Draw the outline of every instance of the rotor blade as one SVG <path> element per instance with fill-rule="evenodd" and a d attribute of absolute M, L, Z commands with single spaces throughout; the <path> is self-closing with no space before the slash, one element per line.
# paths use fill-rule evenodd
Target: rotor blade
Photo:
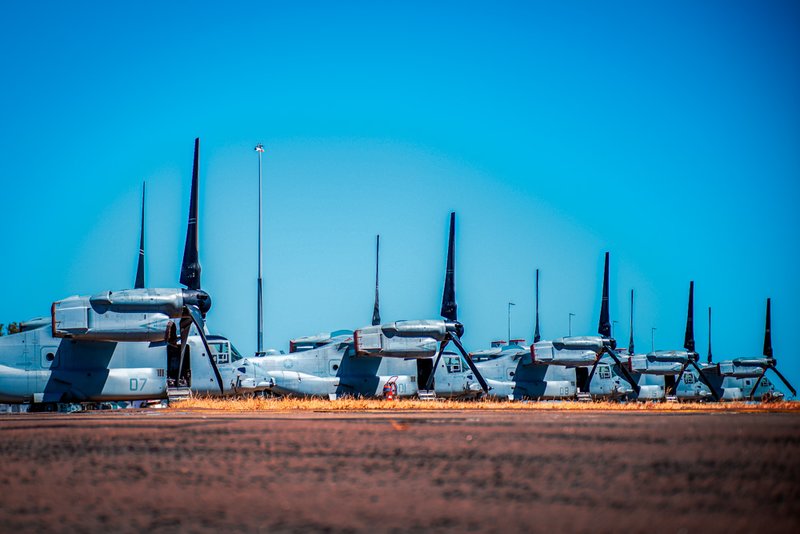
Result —
<path fill-rule="evenodd" d="M 708 379 L 705 373 L 699 366 L 696 361 L 691 360 L 691 364 L 698 370 L 700 380 L 708 387 L 716 402 L 720 400 L 720 396 L 715 387 L 711 383 Z"/>
<path fill-rule="evenodd" d="M 460 340 L 456 334 L 452 334 L 452 340 L 461 353 L 470 368 L 474 374 L 476 378 L 484 392 L 484 393 L 488 393 L 489 387 L 487 383 L 467 352 L 465 350 Z"/>
<path fill-rule="evenodd" d="M 541 338 L 540 334 L 539 315 L 539 269 L 536 269 L 535 306 L 535 327 L 533 339 L 533 343 L 539 342 Z"/>
<path fill-rule="evenodd" d="M 768 358 L 773 358 L 773 352 L 771 338 L 771 299 L 767 298 L 767 305 L 766 318 L 765 333 L 763 355 Z"/>
<path fill-rule="evenodd" d="M 630 384 L 638 396 L 640 392 L 640 387 L 639 385 L 621 361 L 615 351 L 609 348 L 606 348 L 606 352 L 612 357 L 618 366 L 624 377 Z"/>
<path fill-rule="evenodd" d="M 375 278 L 375 294 L 373 314 L 372 321 L 373 326 L 379 325 L 381 322 L 379 310 L 379 257 L 380 239 L 380 235 L 376 235 L 376 255 Z"/>
<path fill-rule="evenodd" d="M 134 287 L 136 289 L 140 289 L 145 287 L 145 277 L 144 273 L 145 263 L 144 264 L 145 258 L 144 244 L 145 238 L 145 191 L 146 183 L 143 181 L 142 192 L 141 220 L 140 242 L 139 247 L 139 252 L 137 270 Z"/>
<path fill-rule="evenodd" d="M 693 322 L 693 302 L 694 282 L 691 280 L 690 285 L 687 316 L 684 348 L 690 352 L 695 352 L 695 346 Z"/>
<path fill-rule="evenodd" d="M 433 369 L 426 383 L 425 389 L 429 391 L 434 387 L 434 379 L 435 373 L 441 358 L 444 350 L 449 341 L 446 337 L 440 344 L 436 357 L 434 361 Z"/>
<path fill-rule="evenodd" d="M 199 163 L 199 138 L 195 139 L 194 159 L 191 190 L 190 205 L 184 253 L 180 277 L 180 283 L 186 285 L 188 289 L 192 289 L 197 290 L 201 288 L 201 267 L 199 263 L 198 238 L 198 199 Z"/>
<path fill-rule="evenodd" d="M 795 398 L 797 395 L 796 391 L 788 381 L 777 369 L 774 365 L 772 365 L 768 368 L 773 370 L 778 377 L 779 377 L 792 393 L 792 394 Z"/>
<path fill-rule="evenodd" d="M 611 328 L 609 308 L 609 253 L 606 251 L 605 256 L 601 306 L 598 332 L 603 338 L 611 338 Z"/>
<path fill-rule="evenodd" d="M 587 379 L 586 383 L 587 391 L 585 392 L 590 392 L 591 388 L 591 380 L 592 380 L 600 361 L 600 357 L 597 357 L 592 367 Z"/>
<path fill-rule="evenodd" d="M 633 317 L 634 309 L 634 291 L 632 288 L 631 293 L 630 321 L 630 335 L 628 352 L 632 357 L 634 354 L 634 333 L 633 335 L 634 329 Z"/>
<path fill-rule="evenodd" d="M 222 396 L 225 392 L 221 376 L 204 332 L 202 314 L 196 306 L 192 305 L 188 306 L 184 306 L 184 310 L 189 316 L 196 327 L 203 343 L 211 366 L 218 383 Z"/>
<path fill-rule="evenodd" d="M 710 305 L 708 311 L 708 329 L 709 333 L 708 342 L 708 350 L 707 361 L 709 364 L 712 363 L 712 334 L 711 336 L 712 330 L 712 313 Z"/>
<path fill-rule="evenodd" d="M 180 321 L 180 329 L 181 341 L 179 366 L 176 384 L 178 386 L 181 378 L 184 361 L 185 353 L 188 341 L 188 334 L 192 324 L 191 319 L 184 317 L 182 317 Z"/>
<path fill-rule="evenodd" d="M 674 392 L 676 396 L 679 386 L 681 380 L 688 366 L 688 362 L 692 360 L 687 360 L 687 363 L 684 363 L 679 374 L 678 375 L 674 385 Z"/>
<path fill-rule="evenodd" d="M 764 377 L 768 368 L 764 368 L 760 376 L 759 376 L 750 392 L 749 396 L 747 397 L 751 400 L 755 399 L 754 398 L 754 395 L 757 389 L 757 388 Z"/>
<path fill-rule="evenodd" d="M 441 316 L 452 321 L 457 321 L 457 304 L 455 298 L 455 224 L 455 212 L 451 212 L 450 217 L 449 239 L 448 246 L 446 272 L 442 301 Z"/>

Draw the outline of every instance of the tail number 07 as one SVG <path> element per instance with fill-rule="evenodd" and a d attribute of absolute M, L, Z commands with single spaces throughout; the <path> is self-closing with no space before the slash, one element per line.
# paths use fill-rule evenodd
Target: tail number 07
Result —
<path fill-rule="evenodd" d="M 143 391 L 147 382 L 147 378 L 131 378 L 129 382 L 129 386 L 131 391 Z"/>

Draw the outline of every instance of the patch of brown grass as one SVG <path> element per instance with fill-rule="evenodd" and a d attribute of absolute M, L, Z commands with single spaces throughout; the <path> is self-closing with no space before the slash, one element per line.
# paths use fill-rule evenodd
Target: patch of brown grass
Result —
<path fill-rule="evenodd" d="M 179 410 L 191 409 L 236 412 L 270 411 L 275 412 L 308 411 L 337 412 L 379 412 L 474 410 L 525 411 L 611 411 L 634 412 L 800 412 L 800 402 L 749 403 L 743 402 L 715 403 L 640 402 L 619 403 L 606 401 L 588 402 L 564 401 L 540 402 L 515 402 L 486 400 L 470 401 L 443 400 L 433 401 L 423 401 L 416 399 L 393 400 L 342 398 L 338 399 L 277 397 L 269 398 L 228 398 L 192 397 L 172 403 L 171 408 Z"/>

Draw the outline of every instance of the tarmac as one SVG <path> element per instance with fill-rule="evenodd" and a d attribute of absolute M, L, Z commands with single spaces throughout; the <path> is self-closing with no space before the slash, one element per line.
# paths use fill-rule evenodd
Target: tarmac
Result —
<path fill-rule="evenodd" d="M 474 411 L 390 413 L 382 412 L 249 412 L 179 411 L 173 409 L 61 414 L 0 414 L 0 532 L 82 531 L 157 532 L 199 532 L 227 530 L 250 532 L 563 532 L 800 532 L 800 416 L 796 413 L 675 413 L 559 411 L 515 412 Z"/>

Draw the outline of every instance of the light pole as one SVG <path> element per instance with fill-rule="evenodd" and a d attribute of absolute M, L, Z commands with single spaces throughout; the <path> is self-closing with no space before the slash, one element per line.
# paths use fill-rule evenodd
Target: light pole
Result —
<path fill-rule="evenodd" d="M 569 334 L 567 335 L 571 336 L 571 329 L 572 317 L 576 315 L 575 314 L 571 312 L 569 314 L 569 328 L 568 330 Z"/>
<path fill-rule="evenodd" d="M 258 154 L 258 268 L 257 291 L 257 348 L 256 355 L 263 355 L 263 317 L 262 260 L 262 155 L 264 152 L 264 146 L 259 142 L 254 149 Z"/>
<path fill-rule="evenodd" d="M 655 351 L 654 350 L 654 332 L 656 331 L 656 327 L 651 327 L 651 352 Z"/>
<path fill-rule="evenodd" d="M 515 304 L 515 303 L 509 301 L 508 304 L 508 339 L 507 337 L 509 346 L 511 343 L 511 307 L 516 305 Z"/>

